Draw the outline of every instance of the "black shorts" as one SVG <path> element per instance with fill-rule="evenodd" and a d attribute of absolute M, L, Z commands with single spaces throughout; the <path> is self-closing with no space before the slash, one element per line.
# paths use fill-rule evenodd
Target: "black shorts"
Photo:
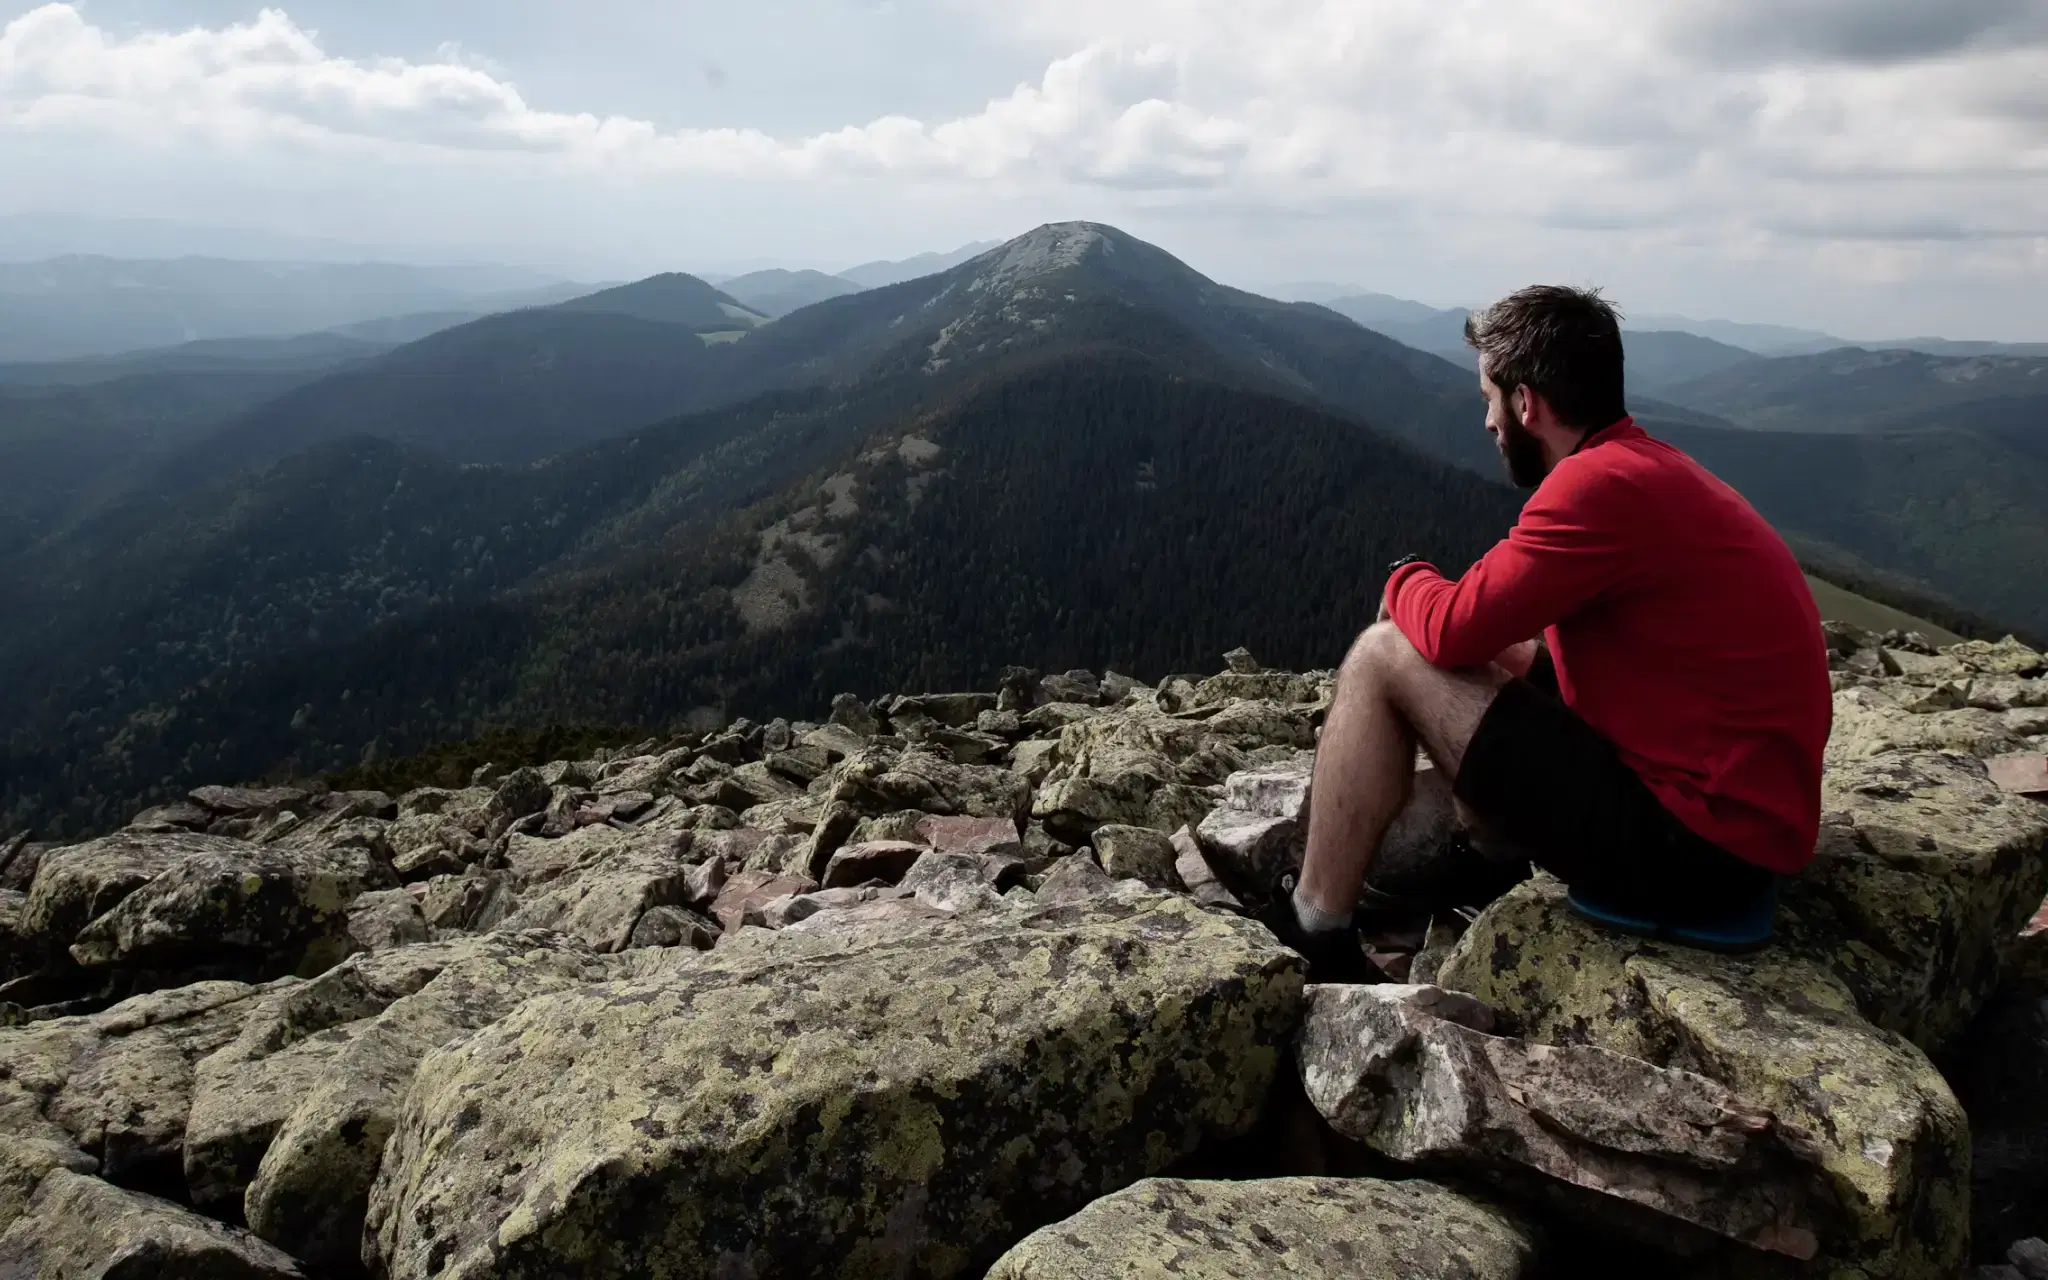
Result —
<path fill-rule="evenodd" d="M 1453 790 L 1491 835 L 1606 908 L 1668 926 L 1683 927 L 1717 921 L 1754 903 L 1775 878 L 1773 873 L 1739 858 L 1698 835 L 1668 811 L 1610 743 L 1562 702 L 1546 654 L 1528 676 L 1503 686 L 1469 742 Z"/>

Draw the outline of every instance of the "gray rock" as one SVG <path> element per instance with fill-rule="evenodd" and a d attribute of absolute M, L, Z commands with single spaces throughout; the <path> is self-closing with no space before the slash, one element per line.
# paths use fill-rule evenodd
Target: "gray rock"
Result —
<path fill-rule="evenodd" d="M 1102 694 L 1100 683 L 1094 673 L 1077 669 L 1065 673 L 1045 676 L 1039 682 L 1037 696 L 1038 703 L 1075 703 L 1092 704 L 1100 701 Z"/>
<path fill-rule="evenodd" d="M 872 841 L 843 847 L 831 857 L 821 882 L 828 889 L 858 885 L 872 881 L 894 884 L 900 881 L 918 860 L 928 852 L 928 846 L 906 841 Z"/>
<path fill-rule="evenodd" d="M 729 877 L 731 864 L 721 858 L 711 858 L 691 866 L 685 872 L 682 905 L 701 912 L 708 910 L 715 901 Z"/>
<path fill-rule="evenodd" d="M 528 767 L 514 770 L 498 783 L 494 791 L 498 808 L 508 819 L 513 820 L 546 810 L 552 798 L 552 788 L 538 770 Z"/>
<path fill-rule="evenodd" d="M 1263 669 L 1248 649 L 1240 647 L 1223 655 L 1224 661 L 1228 670 L 1235 673 L 1250 675 L 1259 674 Z"/>
<path fill-rule="evenodd" d="M 261 997 L 278 988 L 215 981 L 133 997 L 97 1014 L 55 1018 L 0 1032 L 0 1130 L 8 1141 L 40 1139 L 72 1147 L 97 1161 L 99 1173 L 122 1184 L 175 1191 L 183 1189 L 183 1143 L 192 1097 L 194 1065 L 232 1040 Z"/>
<path fill-rule="evenodd" d="M 1175 854 L 1175 870 L 1191 896 L 1202 905 L 1239 913 L 1243 912 L 1243 905 L 1222 883 L 1202 852 L 1192 830 L 1184 825 L 1169 839 Z"/>
<path fill-rule="evenodd" d="M 831 724 L 838 726 L 863 739 L 872 737 L 879 732 L 879 721 L 855 695 L 843 693 L 833 697 L 829 719 Z"/>
<path fill-rule="evenodd" d="M 2034 1236 L 2015 1242 L 2007 1251 L 2008 1260 L 2026 1280 L 2048 1280 L 2048 1242 Z"/>
<path fill-rule="evenodd" d="M 1134 695 L 1146 691 L 1147 687 L 1131 677 L 1112 671 L 1106 671 L 1102 678 L 1100 687 L 1102 699 L 1108 704 L 1117 704 Z"/>
<path fill-rule="evenodd" d="M 430 927 L 442 933 L 460 931 L 485 932 L 519 910 L 520 898 L 512 875 L 506 871 L 472 872 L 465 875 L 438 877 L 431 881 L 421 902 L 422 913 Z"/>
<path fill-rule="evenodd" d="M 928 905 L 950 913 L 994 910 L 1001 906 L 1000 890 L 990 876 L 988 865 L 980 858 L 968 854 L 946 853 L 933 850 L 924 853 L 901 878 L 898 887 L 911 893 Z"/>
<path fill-rule="evenodd" d="M 850 941 L 766 932 L 661 975 L 529 1000 L 502 1023 L 433 1054 L 419 1069 L 379 1173 L 365 1238 L 378 1270 L 392 1279 L 652 1275 L 684 1258 L 703 1273 L 772 1277 L 842 1274 L 954 1276 L 1022 1234 L 1255 1122 L 1300 1009 L 1299 962 L 1254 927 L 1160 896 L 981 921 L 924 920 Z"/>
<path fill-rule="evenodd" d="M 159 833 L 183 831 L 201 831 L 216 818 L 214 813 L 190 801 L 178 801 L 168 804 L 155 806 L 138 814 L 128 824 L 128 830 Z"/>
<path fill-rule="evenodd" d="M 12 1277 L 76 1280 L 298 1280 L 303 1274 L 292 1258 L 260 1240 L 155 1197 L 115 1187 L 94 1177 L 58 1168 L 45 1178 L 23 1214 L 0 1238 L 0 1273 Z"/>
<path fill-rule="evenodd" d="M 1095 832 L 1094 845 L 1105 873 L 1113 879 L 1137 879 L 1154 888 L 1176 891 L 1186 890 L 1176 867 L 1177 854 L 1171 839 L 1149 828 L 1106 824 Z"/>
<path fill-rule="evenodd" d="M 0 888 L 26 893 L 33 881 L 43 853 L 43 846 L 29 842 L 25 831 L 0 844 Z"/>
<path fill-rule="evenodd" d="M 353 948 L 349 938 L 349 907 L 362 892 L 396 884 L 391 867 L 376 854 L 356 846 L 298 850 L 230 841 L 226 846 L 185 856 L 80 930 L 69 951 L 80 965 L 173 968 L 204 961 L 212 971 L 258 980 L 288 974 L 311 976 L 335 964 Z"/>
<path fill-rule="evenodd" d="M 8 981 L 32 969 L 40 958 L 38 949 L 22 929 L 21 922 L 28 895 L 18 890 L 0 889 L 0 982 Z"/>
<path fill-rule="evenodd" d="M 1007 818 L 1014 823 L 1020 822 L 1032 803 L 1029 783 L 1003 767 L 960 765 L 932 751 L 914 748 L 897 751 L 872 746 L 838 765 L 830 799 L 853 805 L 863 813 L 873 815 L 915 809 L 928 814 Z"/>
<path fill-rule="evenodd" d="M 1450 1163 L 1490 1172 L 1535 1173 L 1594 1202 L 1603 1197 L 1763 1250 L 1809 1260 L 1817 1251 L 1812 1201 L 1818 1164 L 1810 1138 L 1717 1082 L 1591 1046 L 1554 1046 L 1491 1035 L 1495 1013 L 1474 999 L 1433 986 L 1312 986 L 1297 1058 L 1308 1098 L 1336 1131 L 1400 1161 Z"/>
<path fill-rule="evenodd" d="M 188 793 L 190 800 L 218 817 L 237 817 L 257 813 L 270 813 L 307 804 L 312 797 L 307 789 L 292 787 L 256 788 L 250 787 L 202 786 Z"/>
<path fill-rule="evenodd" d="M 900 716 L 925 716 L 946 727 L 957 728 L 972 726 L 981 714 L 995 712 L 998 698 L 996 694 L 976 693 L 932 694 L 896 697 L 890 704 L 889 713 L 892 720 Z"/>
<path fill-rule="evenodd" d="M 66 1138 L 47 1130 L 34 1136 L 21 1132 L 7 1132 L 5 1141 L 0 1143 L 0 1236 L 4 1234 L 23 1214 L 35 1192 L 49 1173 L 59 1169 L 89 1175 L 98 1173 L 98 1162 L 73 1146 Z"/>
<path fill-rule="evenodd" d="M 588 862 L 581 862 L 522 896 L 521 907 L 500 926 L 511 931 L 543 929 L 570 934 L 601 953 L 627 950 L 641 916 L 654 907 L 683 905 L 687 901 L 689 865 L 684 861 L 692 843 L 688 833 L 677 835 L 636 835 L 624 843 L 593 852 Z"/>
<path fill-rule="evenodd" d="M 1159 784 L 1153 779 L 1131 774 L 1110 778 L 1082 776 L 1047 782 L 1038 793 L 1030 812 L 1051 834 L 1068 843 L 1077 845 L 1091 843 L 1095 832 L 1104 825 L 1145 825 L 1148 814 L 1147 803 Z"/>
<path fill-rule="evenodd" d="M 1263 1180 L 1202 1182 L 1159 1178 L 1145 1180 L 1094 1202 L 1073 1216 L 1038 1231 L 1007 1252 L 988 1273 L 989 1280 L 1102 1280 L 1107 1277 L 1185 1280 L 1263 1280 L 1280 1275 L 1308 1280 L 1518 1280 L 1535 1275 L 1542 1234 L 1523 1214 L 1422 1180 L 1394 1182 L 1365 1178 L 1299 1177 Z"/>
<path fill-rule="evenodd" d="M 636 924 L 628 944 L 629 948 L 666 947 L 687 947 L 697 950 L 709 950 L 715 945 L 722 932 L 717 923 L 687 908 L 679 906 L 657 906 L 644 913 Z"/>
<path fill-rule="evenodd" d="M 1298 822 L 1306 821 L 1312 791 L 1314 756 L 1312 752 L 1305 752 L 1292 761 L 1237 772 L 1226 780 L 1223 803 L 1226 807 L 1262 817 L 1283 818 Z"/>
<path fill-rule="evenodd" d="M 1256 896 L 1269 893 L 1282 875 L 1299 870 L 1305 852 L 1306 830 L 1301 822 L 1285 816 L 1264 816 L 1233 808 L 1217 808 L 1195 828 L 1195 838 L 1204 856 L 1226 884 L 1238 891 Z"/>
<path fill-rule="evenodd" d="M 1045 874 L 1034 893 L 1040 905 L 1051 906 L 1080 904 L 1115 891 L 1117 884 L 1088 853 L 1082 852 L 1058 859 Z"/>
<path fill-rule="evenodd" d="M 431 941 L 431 932 L 420 906 L 420 900 L 403 887 L 361 893 L 349 906 L 347 916 L 347 936 L 351 950 L 377 952 Z"/>

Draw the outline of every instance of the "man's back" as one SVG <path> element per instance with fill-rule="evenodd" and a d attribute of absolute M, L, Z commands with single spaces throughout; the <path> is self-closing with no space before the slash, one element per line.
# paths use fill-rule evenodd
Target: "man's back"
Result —
<path fill-rule="evenodd" d="M 1743 498 L 1680 451 L 1632 429 L 1607 431 L 1557 468 L 1532 503 L 1535 519 L 1574 520 L 1625 541 L 1627 551 L 1611 569 L 1610 585 L 1550 628 L 1548 637 L 1564 701 L 1609 739 L 1671 811 L 1701 835 L 1748 860 L 1785 873 L 1810 861 L 1831 702 L 1825 645 L 1811 591 L 1786 544 Z"/>
<path fill-rule="evenodd" d="M 1832 717 L 1826 653 L 1811 592 L 1785 543 L 1741 497 L 1685 455 L 1625 420 L 1592 435 L 1544 479 L 1509 536 L 1455 583 L 1417 581 L 1415 591 L 1391 583 L 1395 619 L 1430 661 L 1447 667 L 1480 662 L 1544 628 L 1566 704 L 1609 741 L 1668 809 L 1696 833 L 1751 863 L 1788 873 L 1809 862 L 1817 830 L 1821 761 Z"/>

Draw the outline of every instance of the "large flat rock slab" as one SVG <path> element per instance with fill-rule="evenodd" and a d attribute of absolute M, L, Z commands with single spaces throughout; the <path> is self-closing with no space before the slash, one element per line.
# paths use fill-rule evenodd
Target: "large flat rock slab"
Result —
<path fill-rule="evenodd" d="M 1668 1245 L 1686 1228 L 1805 1261 L 1816 1251 L 1810 1202 L 1816 1181 L 1811 1136 L 1787 1131 L 1775 1116 L 1716 1081 L 1589 1045 L 1549 1045 L 1493 1034 L 1494 1011 L 1468 997 L 1432 986 L 1309 986 L 1309 1009 L 1296 1053 L 1307 1098 L 1337 1132 L 1403 1163 L 1454 1167 L 1505 1179 L 1555 1203 L 1569 1216 L 1600 1215 Z"/>
<path fill-rule="evenodd" d="M 1512 1280 L 1535 1274 L 1541 1236 L 1521 1214 L 1429 1182 L 1302 1177 L 1232 1182 L 1152 1178 L 1096 1201 L 1071 1217 L 1033 1233 L 1001 1257 L 987 1280 L 1264 1280 L 1280 1276 L 1312 1280 Z"/>
<path fill-rule="evenodd" d="M 647 976 L 532 1000 L 489 1028 L 430 1055 L 417 1071 L 372 1194 L 364 1246 L 375 1271 L 394 1277 L 630 1277 L 675 1272 L 767 1278 L 829 1274 L 949 1276 L 971 1273 L 1025 1233 L 1255 1123 L 1301 1013 L 1301 963 L 1256 925 L 1207 913 L 1182 898 L 1151 895 L 1022 913 L 884 926 L 779 954 L 781 935 L 680 961 Z"/>

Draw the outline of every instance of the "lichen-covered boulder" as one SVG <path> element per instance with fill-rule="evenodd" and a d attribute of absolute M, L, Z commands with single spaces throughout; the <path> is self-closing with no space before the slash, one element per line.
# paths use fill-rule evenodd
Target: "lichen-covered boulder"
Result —
<path fill-rule="evenodd" d="M 384 951 L 430 941 L 432 936 L 420 904 L 420 898 L 405 888 L 368 891 L 359 895 L 348 907 L 346 930 L 350 948 L 365 951 Z"/>
<path fill-rule="evenodd" d="M 34 944 L 22 930 L 21 923 L 26 904 L 27 893 L 18 890 L 0 889 L 0 984 L 8 981 L 33 967 L 38 958 Z"/>
<path fill-rule="evenodd" d="M 196 833 L 123 831 L 90 842 L 47 850 L 42 857 L 22 911 L 19 928 L 46 953 L 62 959 L 82 928 L 118 905 L 127 896 L 190 857 L 223 854 L 244 847 L 239 841 Z"/>
<path fill-rule="evenodd" d="M 251 1230 L 309 1263 L 325 1267 L 347 1267 L 357 1260 L 366 1198 L 407 1087 L 420 1060 L 432 1050 L 498 1020 L 528 997 L 585 985 L 629 972 L 624 957 L 603 956 L 560 934 L 500 933 L 463 941 L 472 949 L 446 965 L 418 990 L 397 999 L 367 1021 L 350 1025 L 345 1043 L 317 1064 L 317 1072 L 266 1148 L 242 1201 Z"/>
<path fill-rule="evenodd" d="M 1811 1134 L 1824 1184 L 1837 1203 L 1839 1217 L 1815 1223 L 1820 1249 L 1810 1274 L 1841 1280 L 1947 1280 L 1968 1257 L 1968 1122 L 1942 1077 L 1914 1043 L 1865 1019 L 1849 986 L 1825 963 L 1786 943 L 1751 957 L 1731 957 L 1625 937 L 1597 929 L 1567 910 L 1563 885 L 1544 876 L 1512 891 L 1481 914 L 1442 965 L 1436 981 L 1506 1011 L 1529 1038 L 1550 1043 L 1595 1045 L 1718 1080 Z"/>
<path fill-rule="evenodd" d="M 1177 852 L 1169 836 L 1149 828 L 1109 825 L 1098 829 L 1094 834 L 1094 844 L 1105 872 L 1115 879 L 1137 879 L 1154 888 L 1178 891 L 1185 889 L 1176 868 Z"/>
<path fill-rule="evenodd" d="M 97 1178 L 59 1168 L 45 1177 L 23 1213 L 0 1237 L 0 1275 L 23 1280 L 298 1280 L 303 1274 L 292 1258 L 258 1239 L 162 1199 L 113 1186 Z"/>
<path fill-rule="evenodd" d="M 47 1175 L 58 1168 L 84 1174 L 96 1174 L 99 1162 L 82 1152 L 48 1126 L 37 1126 L 44 1131 L 33 1135 L 9 1126 L 0 1130 L 0 1233 L 4 1233 L 25 1211 L 30 1200 Z"/>
<path fill-rule="evenodd" d="M 1824 782 L 1823 825 L 1814 863 L 1785 890 L 1784 945 L 1822 963 L 1851 989 L 1864 1016 L 1934 1052 L 1967 1025 L 1997 983 L 2000 966 L 2048 889 L 2048 806 L 2005 793 L 1989 781 L 1981 762 L 1953 755 L 1895 754 L 1830 768 Z"/>
<path fill-rule="evenodd" d="M 258 980 L 288 974 L 311 976 L 335 964 L 353 949 L 348 937 L 348 909 L 360 893 L 396 884 L 390 865 L 373 850 L 352 844 L 314 849 L 293 849 L 229 841 L 226 846 L 184 857 L 80 930 L 70 950 L 75 961 L 87 967 L 119 966 L 170 969 L 203 961 L 211 973 Z"/>
<path fill-rule="evenodd" d="M 1301 1011 L 1300 962 L 1254 925 L 1202 911 L 1182 898 L 1149 897 L 811 938 L 763 933 L 658 975 L 532 1000 L 489 1029 L 432 1054 L 420 1067 L 378 1176 L 365 1236 L 374 1269 L 393 1277 L 638 1276 L 672 1271 L 761 1277 L 849 1274 L 948 1276 L 970 1272 L 1024 1233 L 1255 1122 Z"/>
<path fill-rule="evenodd" d="M 1296 1177 L 1230 1182 L 1153 1178 L 1093 1202 L 1077 1214 L 1027 1236 L 995 1263 L 987 1280 L 1264 1280 L 1278 1276 L 1315 1280 L 1516 1280 L 1536 1273 L 1541 1233 L 1522 1213 L 1425 1181 L 1385 1181 L 1367 1178 Z"/>
<path fill-rule="evenodd" d="M 36 1138 L 66 1143 L 96 1160 L 103 1176 L 122 1184 L 177 1193 L 182 1189 L 183 1140 L 191 1102 L 195 1064 L 233 1039 L 262 997 L 290 983 L 259 987 L 217 980 L 137 996 L 93 1015 L 52 1019 L 0 1031 L 0 1145 Z"/>
<path fill-rule="evenodd" d="M 398 1000 L 417 991 L 450 965 L 490 951 L 494 944 L 485 939 L 465 938 L 354 956 L 310 981 L 288 984 L 252 1002 L 231 1042 L 197 1062 L 183 1144 L 184 1184 L 193 1204 L 208 1211 L 239 1218 L 243 1195 L 275 1133 L 326 1077 L 334 1058 L 364 1024 Z"/>

